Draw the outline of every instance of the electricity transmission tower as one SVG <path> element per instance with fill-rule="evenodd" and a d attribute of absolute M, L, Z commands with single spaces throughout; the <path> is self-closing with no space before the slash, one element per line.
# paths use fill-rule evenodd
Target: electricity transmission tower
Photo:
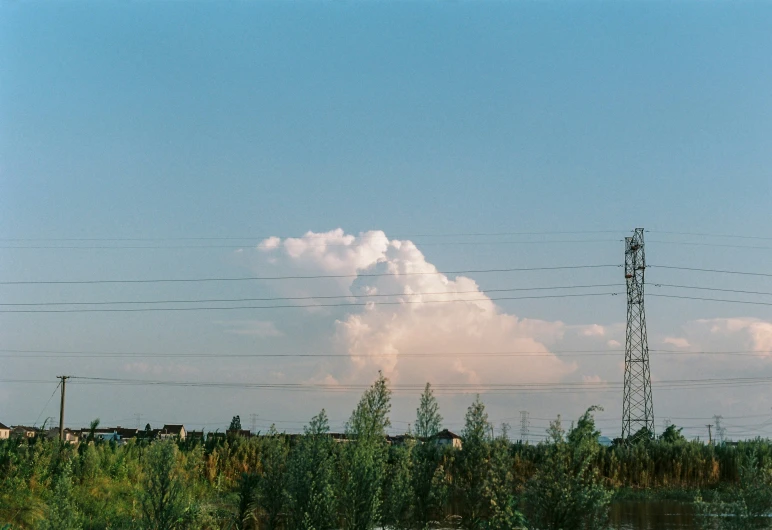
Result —
<path fill-rule="evenodd" d="M 520 425 L 520 438 L 523 443 L 528 442 L 529 432 L 529 415 L 528 411 L 520 411 L 521 418 Z"/>
<path fill-rule="evenodd" d="M 250 415 L 250 423 L 251 431 L 254 435 L 257 431 L 257 425 L 258 415 L 254 413 L 253 413 L 251 414 Z"/>
<path fill-rule="evenodd" d="M 627 325 L 626 334 L 622 439 L 634 441 L 641 436 L 653 436 L 655 432 L 647 335 L 644 306 L 644 276 L 645 270 L 644 229 L 636 228 L 632 237 L 625 238 L 625 274 L 627 290 Z"/>
<path fill-rule="evenodd" d="M 726 429 L 721 425 L 721 420 L 723 420 L 723 416 L 719 415 L 714 415 L 714 419 L 716 428 L 716 437 L 719 444 L 723 444 L 725 437 L 726 433 Z"/>

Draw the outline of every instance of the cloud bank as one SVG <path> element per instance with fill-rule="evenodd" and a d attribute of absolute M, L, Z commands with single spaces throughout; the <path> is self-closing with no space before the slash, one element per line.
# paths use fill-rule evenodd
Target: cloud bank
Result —
<path fill-rule="evenodd" d="M 521 318 L 503 311 L 482 291 L 473 279 L 461 275 L 452 279 L 440 272 L 410 240 L 391 240 L 381 231 L 369 231 L 354 237 L 339 229 L 324 233 L 309 232 L 301 238 L 267 238 L 258 245 L 255 266 L 262 272 L 268 267 L 286 274 L 299 273 L 342 276 L 321 281 L 326 296 L 334 292 L 364 305 L 349 309 L 335 320 L 334 343 L 349 355 L 349 364 L 338 373 L 319 374 L 337 380 L 371 379 L 376 370 L 381 370 L 396 383 L 419 383 L 424 381 L 471 384 L 552 381 L 563 378 L 577 369 L 576 364 L 563 361 L 550 351 L 550 345 L 561 339 L 569 330 L 564 323 Z M 311 286 L 280 286 L 286 292 L 309 294 L 320 289 L 318 282 Z M 603 327 L 591 326 L 586 329 L 570 330 L 585 336 L 603 336 Z M 506 352 L 532 355 L 518 357 L 489 355 Z"/>

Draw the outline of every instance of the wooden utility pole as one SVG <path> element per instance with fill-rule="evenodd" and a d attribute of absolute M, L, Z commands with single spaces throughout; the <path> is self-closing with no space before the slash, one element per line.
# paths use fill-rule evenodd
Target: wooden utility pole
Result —
<path fill-rule="evenodd" d="M 706 427 L 708 428 L 709 434 L 709 445 L 712 445 L 712 434 L 711 429 L 713 425 L 711 424 L 707 424 Z"/>
<path fill-rule="evenodd" d="M 59 433 L 59 439 L 64 442 L 64 422 L 65 400 L 65 390 L 66 380 L 71 376 L 57 376 L 61 381 L 61 399 L 60 410 Z"/>

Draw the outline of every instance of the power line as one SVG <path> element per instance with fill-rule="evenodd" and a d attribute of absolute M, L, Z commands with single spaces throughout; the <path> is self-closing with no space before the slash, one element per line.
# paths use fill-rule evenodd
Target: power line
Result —
<path fill-rule="evenodd" d="M 733 300 L 712 298 L 700 297 L 681 296 L 677 295 L 657 294 L 650 294 L 649 296 L 691 300 L 705 301 L 722 302 L 727 303 L 748 304 L 753 305 L 772 306 L 772 302 L 759 302 L 753 301 Z"/>
<path fill-rule="evenodd" d="M 240 236 L 156 237 L 87 237 L 33 238 L 0 238 L 0 241 L 13 242 L 55 242 L 59 241 L 70 242 L 153 242 L 180 241 L 261 241 L 274 237 L 284 240 L 289 239 L 318 239 L 330 237 L 329 233 L 308 233 L 297 235 L 248 235 Z M 626 230 L 579 230 L 575 231 L 517 231 L 495 232 L 462 232 L 440 233 L 399 233 L 391 235 L 390 239 L 399 239 L 423 237 L 428 238 L 463 237 L 491 237 L 524 236 L 569 235 L 604 234 L 622 234 Z M 682 231 L 654 230 L 646 229 L 646 233 L 702 237 L 740 239 L 772 240 L 772 237 L 741 234 L 724 234 Z M 349 234 L 349 236 L 360 237 L 359 235 Z M 365 231 L 360 234 L 369 232 Z"/>
<path fill-rule="evenodd" d="M 730 244 L 712 243 L 692 242 L 672 241 L 654 240 L 650 240 L 649 243 L 666 244 L 671 244 L 681 246 L 685 245 L 690 246 L 720 247 L 729 248 L 751 249 L 766 250 L 772 250 L 772 246 L 752 245 L 738 245 Z"/>
<path fill-rule="evenodd" d="M 720 292 L 726 292 L 743 294 L 766 295 L 772 295 L 772 292 L 754 291 L 731 289 L 716 288 L 696 286 L 690 286 L 670 284 L 660 283 L 650 284 L 656 287 L 665 287 L 685 289 L 702 290 Z M 0 304 L 1 305 L 7 305 L 5 304 Z"/>
<path fill-rule="evenodd" d="M 391 293 L 331 295 L 287 297 L 241 298 L 211 299 L 161 300 L 133 301 L 105 301 L 83 302 L 36 302 L 14 303 L 0 303 L 0 306 L 49 306 L 72 305 L 107 305 L 130 304 L 171 304 L 194 303 L 217 303 L 263 301 L 278 301 L 301 300 L 360 298 L 389 297 L 408 297 L 436 295 L 443 296 L 465 294 L 482 294 L 494 292 L 505 292 L 551 290 L 575 289 L 609 287 L 619 287 L 620 283 L 612 284 L 576 285 L 519 288 L 481 289 L 462 291 Z"/>
<path fill-rule="evenodd" d="M 28 285 L 51 284 L 55 285 L 96 284 L 123 284 L 148 283 L 214 282 L 251 281 L 259 280 L 264 281 L 272 281 L 302 279 L 347 278 L 368 277 L 389 277 L 435 275 L 447 275 L 516 272 L 563 270 L 579 269 L 618 268 L 619 264 L 605 264 L 601 265 L 582 265 L 547 267 L 534 267 L 487 269 L 476 269 L 449 271 L 436 271 L 373 273 L 364 273 L 321 275 L 258 276 L 250 277 L 218 277 L 182 279 L 176 278 L 140 280 L 136 279 L 130 280 L 126 279 L 118 280 L 46 280 L 0 281 L 0 285 Z"/>
<path fill-rule="evenodd" d="M 772 240 L 772 237 L 760 236 L 755 236 L 732 234 L 715 234 L 705 233 L 685 232 L 671 231 L 649 230 L 645 232 L 652 233 L 693 236 L 704 237 L 731 238 L 742 239 Z"/>
<path fill-rule="evenodd" d="M 334 358 L 367 357 L 366 354 L 359 355 L 347 353 L 271 353 L 263 354 L 257 353 L 237 354 L 205 353 L 163 353 L 141 352 L 91 352 L 47 350 L 20 350 L 0 349 L 0 352 L 5 352 L 25 355 L 4 355 L 0 357 L 29 357 L 38 356 L 33 354 L 39 354 L 43 357 L 49 358 L 88 357 L 99 357 L 103 358 L 114 357 L 177 357 L 186 358 L 190 357 L 215 358 Z M 411 352 L 397 353 L 398 357 L 442 357 L 459 356 L 502 357 L 550 357 L 554 354 L 567 355 L 601 355 L 618 356 L 622 350 L 559 350 L 555 351 L 498 352 L 429 352 L 423 353 Z"/>
<path fill-rule="evenodd" d="M 56 392 L 59 388 L 62 383 L 61 384 L 61 380 L 57 385 L 43 408 L 33 424 L 33 428 L 35 426 L 47 408 Z"/>
<path fill-rule="evenodd" d="M 156 283 L 190 283 L 213 282 L 254 281 L 278 281 L 283 280 L 341 278 L 406 276 L 474 274 L 565 270 L 611 268 L 619 268 L 620 264 L 600 264 L 598 265 L 584 265 L 545 267 L 502 268 L 490 269 L 476 269 L 445 271 L 431 271 L 384 273 L 362 273 L 323 275 L 298 275 L 276 276 L 187 278 L 139 279 L 81 280 L 34 280 L 0 281 L 0 285 L 69 285 L 92 284 L 133 284 Z M 663 265 L 647 265 L 648 268 L 654 267 L 664 269 L 752 276 L 772 277 L 772 273 L 739 271 L 686 267 Z"/>
<path fill-rule="evenodd" d="M 157 386 L 227 388 L 309 391 L 330 391 L 335 392 L 362 391 L 370 387 L 366 384 L 293 383 L 265 383 L 146 380 L 73 376 L 72 381 L 79 384 L 101 384 L 135 386 Z M 619 383 L 603 382 L 541 382 L 543 383 L 461 384 L 451 383 L 434 385 L 437 392 L 467 394 L 476 392 L 485 393 L 571 392 L 602 391 L 617 391 L 623 386 Z M 770 383 L 772 377 L 723 378 L 666 380 L 651 383 L 663 390 L 698 388 L 720 386 L 748 386 Z M 412 384 L 397 384 L 390 387 L 393 391 L 405 391 L 418 392 L 424 385 Z M 4 379 L 0 381 L 7 383 L 34 382 L 29 380 Z"/>
<path fill-rule="evenodd" d="M 0 358 L 107 358 L 118 357 L 157 358 L 335 358 L 368 357 L 368 354 L 336 353 L 222 353 L 178 353 L 156 352 L 135 352 L 54 350 L 0 349 L 5 355 L 0 355 Z M 561 357 L 578 356 L 606 356 L 617 357 L 625 350 L 562 350 L 540 351 L 510 351 L 494 352 L 478 351 L 456 352 L 400 352 L 394 355 L 398 357 L 417 358 L 454 357 L 461 356 L 484 357 L 546 357 L 550 358 L 554 355 Z M 712 351 L 651 350 L 658 356 L 670 355 L 676 357 L 698 355 L 755 356 L 772 354 L 772 350 Z"/>
<path fill-rule="evenodd" d="M 462 291 L 446 291 L 361 294 L 323 295 L 288 297 L 229 298 L 185 299 L 129 301 L 125 300 L 74 302 L 39 302 L 5 303 L 0 302 L 0 306 L 18 307 L 29 306 L 82 306 L 105 305 L 137 305 L 170 304 L 219 303 L 265 301 L 281 301 L 331 299 L 347 299 L 351 298 L 362 299 L 392 297 L 445 296 L 464 294 L 480 294 L 505 292 L 583 289 L 588 288 L 617 287 L 621 285 L 614 282 L 614 284 L 597 284 L 553 286 L 518 288 L 498 288 L 481 290 L 481 289 Z M 772 292 L 729 289 L 661 283 L 651 284 L 659 288 L 663 287 L 733 293 L 772 296 Z"/>
<path fill-rule="evenodd" d="M 680 270 L 698 272 L 721 273 L 726 274 L 755 276 L 772 277 L 772 273 L 747 272 L 743 271 L 737 271 L 713 269 L 685 267 L 661 265 L 648 265 L 649 268 L 654 267 L 664 269 Z"/>
<path fill-rule="evenodd" d="M 547 299 L 560 298 L 612 296 L 619 294 L 612 292 L 592 293 L 512 297 L 492 297 L 468 299 L 434 300 L 423 301 L 417 300 L 374 302 L 370 301 L 366 302 L 315 304 L 286 304 L 262 306 L 192 307 L 164 308 L 123 308 L 89 309 L 22 309 L 0 310 L 0 313 L 73 313 L 114 312 L 169 312 L 192 311 L 209 311 L 257 309 L 278 309 L 301 308 L 336 307 L 357 307 L 375 305 L 433 304 L 439 303 L 484 302 L 502 300 Z"/>
<path fill-rule="evenodd" d="M 216 245 L 201 244 L 197 245 L 80 245 L 0 245 L 0 249 L 9 250 L 13 249 L 20 250 L 26 249 L 37 250 L 128 250 L 148 249 L 163 250 L 190 249 L 243 249 L 253 245 Z M 412 241 L 415 245 L 423 247 L 430 246 L 469 246 L 537 244 L 604 243 L 615 243 L 619 241 L 614 239 L 593 239 L 591 240 L 543 240 L 521 241 L 452 241 L 434 242 Z M 322 243 L 313 243 L 304 242 L 307 247 L 337 247 L 354 248 L 371 245 L 371 241 L 363 241 L 350 244 L 321 242 Z"/>
<path fill-rule="evenodd" d="M 281 239 L 301 239 L 330 237 L 328 233 L 312 233 L 303 235 L 291 236 L 265 236 L 255 235 L 243 237 L 172 237 L 150 238 L 0 238 L 0 241 L 38 241 L 42 242 L 49 241 L 195 241 L 240 240 L 256 240 L 260 241 L 274 237 Z M 564 235 L 622 233 L 622 230 L 590 230 L 586 231 L 547 231 L 525 232 L 487 232 L 465 233 L 446 233 L 394 234 L 391 239 L 418 237 L 491 237 L 533 235 Z"/>

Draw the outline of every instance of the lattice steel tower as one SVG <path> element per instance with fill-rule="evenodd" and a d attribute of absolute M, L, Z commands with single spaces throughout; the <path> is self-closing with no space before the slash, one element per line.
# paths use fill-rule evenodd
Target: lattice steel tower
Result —
<path fill-rule="evenodd" d="M 625 361 L 622 438 L 633 440 L 638 436 L 644 433 L 643 429 L 647 429 L 650 436 L 655 434 L 648 347 L 644 305 L 644 276 L 645 270 L 644 229 L 636 228 L 632 237 L 625 238 L 625 274 L 627 290 L 627 323 L 625 353 Z"/>

